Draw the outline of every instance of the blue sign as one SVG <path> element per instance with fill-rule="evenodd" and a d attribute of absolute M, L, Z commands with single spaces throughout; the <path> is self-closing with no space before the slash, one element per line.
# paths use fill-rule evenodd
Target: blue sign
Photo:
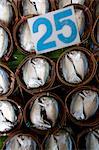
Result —
<path fill-rule="evenodd" d="M 37 52 L 38 53 L 43 53 L 56 50 L 62 48 L 66 47 L 80 43 L 80 38 L 78 28 L 77 26 L 75 14 L 73 6 L 69 6 L 69 7 L 62 9 L 51 12 L 44 15 L 42 15 L 28 19 L 29 26 L 31 31 L 32 37 L 34 43 L 35 49 Z"/>

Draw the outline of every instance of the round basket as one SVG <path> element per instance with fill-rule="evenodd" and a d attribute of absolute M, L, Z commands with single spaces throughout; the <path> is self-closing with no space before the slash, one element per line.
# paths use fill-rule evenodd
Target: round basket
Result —
<path fill-rule="evenodd" d="M 7 33 L 8 37 L 8 45 L 7 49 L 8 49 L 6 53 L 2 56 L 1 60 L 4 61 L 8 61 L 11 55 L 12 55 L 13 49 L 13 41 L 12 36 L 10 31 L 3 22 L 0 21 L 0 27 L 3 28 L 6 33 Z"/>
<path fill-rule="evenodd" d="M 94 44 L 99 48 L 99 43 L 96 38 L 97 34 L 99 34 L 97 31 L 97 27 L 99 24 L 99 16 L 98 16 L 93 26 L 92 32 L 91 33 L 91 37 Z"/>
<path fill-rule="evenodd" d="M 16 73 L 15 73 L 18 85 L 28 93 L 34 95 L 35 93 L 39 93 L 44 91 L 48 91 L 52 86 L 54 83 L 56 74 L 55 71 L 55 63 L 51 60 L 48 58 L 44 56 L 33 56 L 31 55 L 29 56 L 25 59 L 23 61 L 19 66 L 16 71 Z M 36 59 L 34 58 L 39 58 L 44 59 L 48 62 L 51 67 L 49 77 L 47 81 L 44 85 L 37 88 L 35 88 L 27 89 L 27 87 L 24 82 L 22 78 L 22 68 L 27 61 L 32 59 Z"/>
<path fill-rule="evenodd" d="M 72 148 L 73 150 L 77 150 L 77 148 L 76 143 L 74 139 L 74 135 L 69 131 L 70 130 L 65 127 L 64 127 L 57 129 L 58 130 L 51 132 L 53 133 L 48 133 L 45 138 L 42 145 L 43 149 L 45 150 L 45 146 L 47 139 L 48 141 L 52 134 L 54 137 L 54 135 L 58 135 L 56 134 L 60 132 L 60 131 L 64 131 L 68 132 L 72 141 Z"/>
<path fill-rule="evenodd" d="M 62 84 L 66 86 L 75 87 L 79 86 L 84 85 L 90 82 L 94 76 L 96 72 L 97 66 L 97 64 L 94 56 L 93 53 L 92 53 L 87 49 L 83 47 L 70 47 L 72 48 L 68 48 L 64 53 L 62 53 L 57 62 L 56 67 L 56 71 L 58 79 Z M 72 51 L 80 51 L 85 54 L 89 62 L 88 61 L 89 66 L 89 70 L 86 76 L 85 75 L 85 79 L 81 82 L 77 84 L 73 84 L 66 81 L 63 76 L 62 73 L 61 69 L 60 68 L 60 64 L 62 59 L 65 55 L 67 53 Z"/>
<path fill-rule="evenodd" d="M 94 131 L 94 130 L 99 128 L 99 126 L 97 127 L 95 127 L 84 130 L 79 134 L 78 133 L 77 142 L 77 148 L 78 150 L 85 149 L 86 149 L 85 146 L 86 141 L 85 138 L 88 133 Z"/>
<path fill-rule="evenodd" d="M 95 114 L 86 120 L 78 120 L 74 117 L 73 116 L 70 112 L 70 105 L 72 100 L 72 96 L 78 92 L 81 92 L 83 90 L 91 90 L 97 92 L 99 95 L 99 90 L 97 88 L 88 86 L 84 86 L 77 88 L 73 90 L 67 95 L 65 100 L 66 110 L 69 118 L 72 122 L 81 127 L 90 127 L 97 126 L 99 123 L 99 107 Z"/>
<path fill-rule="evenodd" d="M 19 40 L 18 33 L 21 25 L 27 23 L 27 19 L 28 19 L 35 16 L 36 15 L 31 15 L 33 16 L 22 17 L 15 25 L 13 31 L 13 36 L 15 44 L 18 50 L 21 50 L 19 51 L 27 55 L 33 53 L 31 54 L 35 54 L 36 53 L 34 47 L 31 52 L 29 52 L 22 47 Z"/>
<path fill-rule="evenodd" d="M 62 127 L 62 124 L 63 126 L 65 119 L 66 121 L 66 116 L 64 104 L 62 100 L 57 95 L 53 93 L 40 93 L 42 94 L 38 94 L 31 98 L 27 103 L 24 109 L 24 113 L 23 114 L 25 123 L 27 127 L 41 135 L 45 134 L 49 132 L 51 133 L 61 127 Z M 43 97 L 44 96 L 49 96 L 55 99 L 58 103 L 59 110 L 59 114 L 56 122 L 54 126 L 54 127 L 51 128 L 46 130 L 42 130 L 35 127 L 33 127 L 33 125 L 30 120 L 30 111 L 32 107 L 35 100 L 41 98 L 39 97 Z"/>
<path fill-rule="evenodd" d="M 18 131 L 17 131 L 11 134 L 4 143 L 3 146 L 2 150 L 5 150 L 6 149 L 6 145 L 10 140 L 16 136 L 22 136 L 20 135 L 30 137 L 34 140 L 32 141 L 35 141 L 37 145 L 37 150 L 42 150 L 42 149 L 38 140 L 36 136 L 34 135 L 36 134 L 32 135 L 34 134 L 21 130 L 23 131 L 20 130 Z"/>
<path fill-rule="evenodd" d="M 5 65 L 4 64 L 0 64 L 0 67 L 3 69 L 8 73 L 10 82 L 10 86 L 8 92 L 4 94 L 1 94 L 0 97 L 7 97 L 12 94 L 12 93 L 14 89 L 15 80 L 15 76 L 13 72 Z"/>
<path fill-rule="evenodd" d="M 13 132 L 18 131 L 16 130 L 20 129 L 21 126 L 23 121 L 23 114 L 21 106 L 18 105 L 18 103 L 11 99 L 5 98 L 0 98 L 0 101 L 7 101 L 11 103 L 15 108 L 16 113 L 18 117 L 17 120 L 17 124 L 15 124 L 15 126 L 11 129 L 9 131 L 5 131 L 1 132 L 0 130 L 0 136 L 4 136 L 7 135 L 7 136 L 11 134 Z"/>

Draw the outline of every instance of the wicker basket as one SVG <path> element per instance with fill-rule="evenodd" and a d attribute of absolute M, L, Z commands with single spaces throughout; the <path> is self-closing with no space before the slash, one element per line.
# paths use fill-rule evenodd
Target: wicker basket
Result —
<path fill-rule="evenodd" d="M 84 85 L 90 82 L 94 76 L 96 72 L 97 66 L 97 64 L 94 56 L 93 53 L 92 53 L 87 49 L 83 47 L 70 47 L 72 48 L 68 48 L 59 58 L 56 65 L 56 70 L 58 79 L 62 84 L 66 86 L 75 87 L 79 86 Z M 65 54 L 69 52 L 76 50 L 74 51 L 80 51 L 85 54 L 88 59 L 89 63 L 89 70 L 87 74 L 88 75 L 86 75 L 84 80 L 78 84 L 72 84 L 66 81 L 63 77 L 62 73 L 60 69 L 60 63 Z"/>
<path fill-rule="evenodd" d="M 33 56 L 31 55 L 29 56 L 25 59 L 23 61 L 19 66 L 16 71 L 15 75 L 16 75 L 17 82 L 19 86 L 20 87 L 26 91 L 28 93 L 34 95 L 35 93 L 39 93 L 44 91 L 48 91 L 52 86 L 54 83 L 56 74 L 55 71 L 55 63 L 51 60 L 48 58 L 44 56 Z M 21 69 L 26 62 L 30 59 L 35 59 L 36 58 L 40 58 L 44 59 L 49 63 L 51 67 L 50 74 L 49 78 L 45 85 L 38 88 L 35 88 L 27 89 L 27 87 L 24 82 L 22 78 L 22 70 Z"/>
<path fill-rule="evenodd" d="M 90 132 L 94 131 L 95 129 L 99 129 L 99 126 L 97 127 L 98 126 L 84 130 L 79 134 L 78 133 L 77 142 L 77 149 L 79 150 L 83 149 L 87 149 L 85 147 L 85 142 L 86 142 L 85 140 L 85 136 Z"/>
<path fill-rule="evenodd" d="M 63 127 L 58 129 L 57 130 L 52 132 L 53 133 L 48 133 L 45 137 L 45 138 L 42 144 L 43 149 L 45 150 L 45 145 L 46 141 L 50 138 L 51 135 L 56 135 L 59 131 L 60 133 L 60 130 L 68 132 L 71 138 L 72 142 L 72 146 L 73 148 L 71 149 L 76 150 L 77 150 L 76 141 L 75 143 L 74 134 L 70 132 L 73 130 L 69 131 L 69 129 L 65 127 Z"/>
<path fill-rule="evenodd" d="M 31 54 L 35 54 L 36 53 L 34 49 L 32 49 L 32 52 L 29 52 L 22 48 L 20 42 L 19 41 L 18 32 L 20 28 L 20 27 L 22 24 L 27 22 L 27 18 L 28 19 L 35 16 L 35 15 L 30 16 L 32 15 L 26 17 L 22 17 L 15 25 L 13 29 L 13 36 L 15 44 L 18 50 L 21 50 L 19 51 L 27 55 L 33 53 Z"/>
<path fill-rule="evenodd" d="M 20 135 L 31 137 L 33 140 L 34 141 L 37 143 L 37 150 L 42 150 L 42 146 L 41 148 L 40 143 L 38 139 L 35 134 L 33 134 L 28 131 L 27 133 L 26 129 L 24 132 L 24 130 L 21 130 L 17 131 L 11 134 L 4 143 L 2 150 L 5 150 L 6 149 L 6 145 L 9 141 L 10 140 L 15 136 L 22 136 Z"/>
<path fill-rule="evenodd" d="M 62 127 L 62 126 L 64 123 L 66 119 L 66 116 L 64 104 L 62 100 L 57 95 L 53 93 L 40 93 L 42 94 L 38 94 L 31 98 L 27 103 L 24 109 L 24 114 L 23 112 L 24 118 L 24 120 L 27 127 L 36 132 L 39 134 L 43 135 L 44 134 L 48 133 L 48 132 L 52 133 L 52 132 L 57 130 L 58 128 Z M 50 128 L 51 129 L 45 130 L 38 129 L 34 127 L 33 126 L 33 125 L 30 120 L 30 111 L 32 106 L 34 102 L 38 97 L 38 99 L 43 96 L 50 96 L 54 98 L 58 103 L 59 105 L 59 115 L 54 127 Z"/>
<path fill-rule="evenodd" d="M 18 103 L 11 99 L 5 98 L 0 98 L 0 102 L 1 100 L 5 101 L 5 100 L 9 102 L 16 108 L 18 109 L 16 110 L 17 112 L 18 117 L 17 122 L 17 123 L 13 128 L 8 131 L 0 132 L 0 136 L 4 136 L 7 135 L 7 136 L 11 134 L 13 132 L 18 131 L 16 130 L 20 129 L 21 126 L 23 121 L 23 116 L 22 109 L 18 104 Z"/>
<path fill-rule="evenodd" d="M 13 72 L 5 65 L 4 64 L 0 64 L 0 67 L 3 69 L 8 73 L 10 82 L 11 82 L 10 87 L 7 93 L 0 95 L 1 99 L 3 97 L 7 97 L 12 94 L 12 93 L 14 89 L 15 80 L 15 76 Z"/>
<path fill-rule="evenodd" d="M 70 112 L 70 106 L 72 99 L 72 97 L 74 94 L 83 90 L 92 90 L 98 93 L 99 95 L 99 90 L 97 88 L 88 86 L 83 86 L 78 88 L 77 88 L 71 91 L 67 96 L 65 100 L 66 110 L 69 118 L 72 122 L 81 127 L 90 127 L 97 126 L 99 123 L 99 107 L 98 109 L 95 114 L 96 115 L 94 115 L 86 120 L 78 120 L 74 117 L 72 115 Z"/>

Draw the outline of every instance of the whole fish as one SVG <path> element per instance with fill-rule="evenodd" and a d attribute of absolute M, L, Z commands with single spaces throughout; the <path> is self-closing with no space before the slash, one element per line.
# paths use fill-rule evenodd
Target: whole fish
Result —
<path fill-rule="evenodd" d="M 32 59 L 26 62 L 22 69 L 23 71 L 23 79 L 28 89 L 31 88 L 37 88 L 44 85 L 46 83 L 49 76 L 50 67 L 49 63 L 45 60 L 41 58 L 34 58 L 36 59 Z"/>
<path fill-rule="evenodd" d="M 27 22 L 23 24 L 22 24 L 19 29 L 19 38 L 20 44 L 23 49 L 28 52 L 32 52 L 34 49 L 34 45 L 31 34 L 28 23 Z"/>
<path fill-rule="evenodd" d="M 0 58 L 2 58 L 7 51 L 8 45 L 8 35 L 6 31 L 1 27 L 0 28 Z"/>
<path fill-rule="evenodd" d="M 73 95 L 72 101 L 70 107 L 70 113 L 78 120 L 86 120 L 95 114 L 99 106 L 99 97 L 97 93 L 97 92 L 90 90 L 84 90 L 80 92 L 75 94 L 76 95 Z"/>
<path fill-rule="evenodd" d="M 68 53 L 67 53 L 62 60 L 61 65 L 63 76 L 66 81 L 70 83 L 75 83 L 73 84 L 77 83 L 75 84 L 82 82 L 88 71 L 88 61 L 85 55 L 86 54 L 81 53 L 83 52 L 77 51 L 73 51 Z"/>
<path fill-rule="evenodd" d="M 7 93 L 10 87 L 9 88 L 10 85 L 9 76 L 7 72 L 5 70 L 0 67 L 0 95 Z"/>
<path fill-rule="evenodd" d="M 47 13 L 49 10 L 49 4 L 48 0 L 24 0 L 22 1 L 23 11 L 23 15 L 27 15 L 34 14 L 39 15 Z"/>
<path fill-rule="evenodd" d="M 43 150 L 72 150 L 73 149 L 72 145 L 72 141 L 71 137 L 68 132 L 64 131 L 61 131 L 57 132 L 57 133 L 53 135 L 52 133 L 50 137 L 50 139 L 49 137 L 45 143 L 45 149 Z"/>
<path fill-rule="evenodd" d="M 96 131 L 92 131 L 91 133 L 90 131 L 86 137 L 86 150 L 98 150 L 99 148 L 99 131 L 97 134 Z"/>
<path fill-rule="evenodd" d="M 8 24 L 11 23 L 13 16 L 13 12 L 11 4 L 11 2 L 7 0 L 0 0 L 0 20 L 1 20 Z"/>
<path fill-rule="evenodd" d="M 10 130 L 12 128 L 13 128 L 14 125 L 17 119 L 17 116 L 16 116 L 14 108 L 11 103 L 5 100 L 3 102 L 1 99 L 0 104 L 0 131 L 2 132 Z"/>
<path fill-rule="evenodd" d="M 38 100 L 39 99 L 36 99 L 33 105 L 30 113 L 30 117 L 31 121 L 34 125 L 34 126 L 43 130 L 46 129 L 50 128 L 54 126 L 58 117 L 58 112 L 59 112 L 58 108 L 58 104 L 56 100 L 54 98 L 50 97 L 44 97 L 46 96 L 42 97 Z M 47 115 L 44 115 L 45 114 Z"/>
<path fill-rule="evenodd" d="M 11 139 L 6 143 L 5 150 L 37 150 L 37 144 L 31 137 L 22 135 L 17 135 L 13 137 L 11 138 L 13 139 Z"/>
<path fill-rule="evenodd" d="M 39 129 L 45 130 L 46 129 L 51 128 L 51 127 L 50 123 L 43 119 L 43 117 L 41 113 L 42 108 L 41 107 L 39 103 L 38 99 L 36 99 L 33 105 L 30 113 L 30 117 L 31 121 L 33 124 L 33 126 Z"/>

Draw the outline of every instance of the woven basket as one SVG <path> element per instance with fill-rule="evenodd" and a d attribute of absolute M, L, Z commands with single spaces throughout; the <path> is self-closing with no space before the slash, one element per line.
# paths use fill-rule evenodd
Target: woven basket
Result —
<path fill-rule="evenodd" d="M 39 93 L 44 91 L 48 91 L 52 86 L 54 83 L 56 74 L 55 71 L 55 63 L 51 60 L 48 58 L 44 56 L 33 56 L 31 55 L 29 56 L 25 59 L 23 61 L 19 66 L 16 71 L 15 75 L 16 75 L 17 82 L 19 86 L 20 87 L 26 91 L 28 93 L 34 95 L 35 93 Z M 47 60 L 47 61 L 50 65 L 51 66 L 50 75 L 48 80 L 45 85 L 38 88 L 35 88 L 27 89 L 27 87 L 24 82 L 22 78 L 22 70 L 21 70 L 24 64 L 30 59 L 35 59 L 36 58 L 41 58 Z"/>
<path fill-rule="evenodd" d="M 72 99 L 72 97 L 74 94 L 83 90 L 92 90 L 98 93 L 99 95 L 99 90 L 97 88 L 88 86 L 83 86 L 78 88 L 77 88 L 73 90 L 67 95 L 65 100 L 66 110 L 69 118 L 72 122 L 81 127 L 90 127 L 97 126 L 99 123 L 99 107 L 98 109 L 95 114 L 96 115 L 94 115 L 86 120 L 78 120 L 74 117 L 72 115 L 70 112 L 70 106 Z"/>
<path fill-rule="evenodd" d="M 56 71 L 58 79 L 62 84 L 66 86 L 75 87 L 79 86 L 84 85 L 90 82 L 94 76 L 96 72 L 97 66 L 95 58 L 93 54 L 94 53 L 92 53 L 87 49 L 83 47 L 70 47 L 72 48 L 68 48 L 64 53 L 62 53 L 57 62 L 56 67 Z M 89 63 L 89 70 L 86 76 L 85 75 L 85 79 L 80 83 L 78 84 L 73 84 L 66 81 L 63 77 L 62 73 L 60 69 L 60 63 L 65 54 L 74 50 L 76 51 L 80 51 L 84 53 L 88 59 Z"/>
<path fill-rule="evenodd" d="M 22 24 L 27 22 L 27 18 L 28 19 L 35 16 L 35 15 L 30 16 L 32 15 L 26 17 L 22 17 L 15 25 L 13 29 L 13 36 L 15 44 L 18 50 L 21 50 L 19 51 L 27 55 L 33 53 L 31 54 L 35 54 L 36 53 L 34 49 L 33 48 L 32 52 L 29 52 L 22 48 L 20 42 L 19 41 L 18 32 L 20 28 L 20 27 Z"/>
<path fill-rule="evenodd" d="M 11 99 L 5 98 L 0 98 L 0 102 L 2 99 L 3 101 L 7 100 L 9 102 L 14 106 L 15 106 L 15 109 L 16 107 L 18 111 L 17 112 L 18 116 L 17 123 L 11 130 L 3 132 L 0 132 L 0 136 L 4 136 L 7 135 L 7 136 L 11 134 L 13 132 L 18 131 L 16 130 L 20 129 L 21 125 L 22 125 L 23 119 L 22 109 L 18 104 L 18 103 Z"/>
<path fill-rule="evenodd" d="M 0 59 L 3 61 L 8 61 L 12 54 L 13 50 L 13 41 L 12 36 L 10 31 L 3 22 L 0 21 L 0 27 L 4 29 L 6 32 L 8 36 L 8 45 L 6 54 Z"/>
<path fill-rule="evenodd" d="M 48 133 L 45 137 L 45 138 L 42 144 L 43 149 L 45 150 L 45 145 L 46 141 L 50 138 L 51 134 L 54 135 L 55 135 L 61 130 L 68 132 L 70 136 L 71 137 L 73 150 L 77 150 L 77 148 L 74 137 L 74 134 L 69 131 L 70 130 L 65 127 L 64 127 L 57 129 L 58 130 L 51 132 L 53 133 Z"/>
<path fill-rule="evenodd" d="M 36 132 L 39 134 L 43 135 L 44 134 L 48 133 L 48 132 L 52 133 L 52 132 L 57 130 L 58 128 L 62 127 L 63 123 L 64 124 L 66 117 L 65 109 L 63 101 L 60 99 L 61 98 L 56 95 L 57 94 L 51 93 L 40 93 L 42 94 L 38 94 L 31 98 L 27 103 L 24 109 L 24 114 L 23 112 L 24 118 L 24 120 L 27 127 Z M 50 96 L 52 97 L 58 102 L 59 106 L 59 115 L 54 127 L 50 128 L 51 129 L 45 130 L 38 129 L 34 127 L 33 126 L 33 125 L 30 120 L 30 111 L 32 106 L 34 102 L 38 97 L 38 99 L 43 96 Z"/>
<path fill-rule="evenodd" d="M 12 94 L 12 93 L 14 89 L 15 80 L 15 76 L 13 72 L 5 65 L 4 64 L 0 64 L 0 67 L 3 69 L 8 73 L 10 82 L 11 82 L 10 87 L 7 93 L 0 95 L 1 99 L 3 97 L 7 97 Z"/>
<path fill-rule="evenodd" d="M 36 150 L 42 150 L 41 145 L 40 147 L 40 143 L 38 139 L 35 134 L 33 134 L 28 131 L 28 132 L 25 130 L 26 131 L 22 130 L 18 130 L 20 131 L 13 132 L 7 139 L 4 143 L 3 146 L 2 150 L 5 150 L 6 148 L 7 141 L 8 143 L 10 139 L 11 140 L 14 136 L 20 136 L 21 135 L 30 137 L 36 142 L 38 147 L 37 146 L 38 149 Z"/>
<path fill-rule="evenodd" d="M 85 136 L 90 132 L 96 130 L 94 129 L 99 129 L 99 126 L 97 127 L 98 126 L 84 130 L 79 134 L 78 133 L 77 142 L 77 148 L 78 150 L 85 149 L 86 149 L 85 146 L 85 141 L 86 143 L 85 138 Z"/>

